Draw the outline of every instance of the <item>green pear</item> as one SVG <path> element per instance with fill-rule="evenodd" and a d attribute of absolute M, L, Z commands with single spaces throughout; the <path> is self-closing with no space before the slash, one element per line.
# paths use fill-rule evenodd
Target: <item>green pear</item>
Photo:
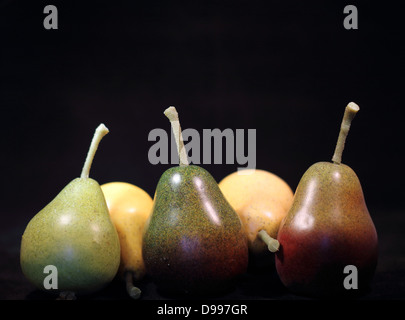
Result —
<path fill-rule="evenodd" d="M 20 262 L 23 274 L 39 289 L 59 293 L 64 293 L 64 296 L 74 297 L 76 295 L 93 293 L 103 288 L 114 278 L 118 270 L 120 261 L 120 245 L 117 232 L 111 220 L 106 202 L 102 191 L 97 181 L 89 178 L 90 167 L 99 143 L 103 136 L 108 133 L 108 130 L 102 123 L 96 131 L 80 177 L 73 180 L 43 209 L 31 219 L 24 232 L 21 243 Z M 45 266 L 55 266 L 57 273 L 50 288 L 46 286 L 48 274 L 44 272 Z"/>
<path fill-rule="evenodd" d="M 195 165 L 189 165 L 181 137 L 180 128 L 176 110 L 172 107 L 164 111 L 171 121 L 178 146 L 180 165 L 166 170 L 160 178 L 156 190 L 153 209 L 146 226 L 143 239 L 143 256 L 147 272 L 160 289 L 165 292 L 185 294 L 208 294 L 217 293 L 230 287 L 236 277 L 246 271 L 248 262 L 248 248 L 247 237 L 237 214 L 226 200 L 214 178 L 204 169 Z"/>

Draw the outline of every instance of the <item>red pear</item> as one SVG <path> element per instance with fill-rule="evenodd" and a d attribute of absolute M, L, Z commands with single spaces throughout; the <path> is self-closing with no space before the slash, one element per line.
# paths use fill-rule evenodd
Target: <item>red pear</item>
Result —
<path fill-rule="evenodd" d="M 359 293 L 369 290 L 377 263 L 378 255 L 378 242 L 376 230 L 367 208 L 360 182 L 354 171 L 348 166 L 341 163 L 342 153 L 351 122 L 359 108 L 356 104 L 350 103 L 346 108 L 334 156 L 331 162 L 318 162 L 311 166 L 305 173 L 301 179 L 296 190 L 292 206 L 280 226 L 277 239 L 280 243 L 280 250 L 276 256 L 276 269 L 283 284 L 294 293 L 312 296 L 339 295 L 349 293 Z"/>

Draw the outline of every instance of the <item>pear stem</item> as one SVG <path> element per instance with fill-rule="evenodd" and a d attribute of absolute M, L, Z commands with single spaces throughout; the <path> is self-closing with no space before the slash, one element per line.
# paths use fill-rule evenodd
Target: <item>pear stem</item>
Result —
<path fill-rule="evenodd" d="M 271 237 L 265 230 L 262 230 L 258 232 L 258 234 L 259 238 L 268 246 L 268 250 L 273 253 L 278 251 L 280 246 L 280 245 L 279 241 Z"/>
<path fill-rule="evenodd" d="M 125 274 L 125 278 L 126 288 L 127 292 L 131 298 L 136 299 L 140 298 L 141 294 L 141 290 L 133 285 L 133 272 L 129 271 L 128 270 Z"/>
<path fill-rule="evenodd" d="M 182 137 L 181 130 L 178 113 L 175 107 L 171 106 L 164 111 L 164 113 L 166 116 L 170 121 L 175 139 L 177 146 L 179 158 L 179 165 L 181 166 L 185 166 L 189 165 L 189 164 L 186 151 L 184 145 L 183 139 Z"/>
<path fill-rule="evenodd" d="M 101 140 L 109 131 L 107 127 L 103 124 L 100 124 L 95 131 L 89 150 L 80 176 L 82 178 L 89 178 L 89 174 L 91 166 L 93 160 L 99 144 Z"/>
<path fill-rule="evenodd" d="M 353 102 L 351 102 L 346 106 L 339 134 L 338 139 L 335 150 L 332 160 L 335 164 L 341 164 L 343 150 L 344 148 L 346 139 L 350 129 L 351 123 L 356 114 L 360 109 L 358 105 Z"/>

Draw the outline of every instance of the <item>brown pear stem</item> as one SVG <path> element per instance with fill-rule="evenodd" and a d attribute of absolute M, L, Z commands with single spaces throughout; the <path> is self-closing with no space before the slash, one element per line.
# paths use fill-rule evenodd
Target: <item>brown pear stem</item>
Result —
<path fill-rule="evenodd" d="M 80 176 L 82 178 L 88 178 L 91 166 L 93 160 L 99 144 L 101 140 L 109 131 L 107 127 L 103 124 L 100 124 L 95 131 L 89 150 Z"/>
<path fill-rule="evenodd" d="M 279 241 L 270 236 L 265 230 L 262 230 L 258 232 L 258 234 L 259 238 L 268 246 L 268 250 L 273 253 L 278 251 L 280 246 L 280 245 Z"/>
<path fill-rule="evenodd" d="M 360 109 L 358 105 L 352 102 L 350 102 L 346 107 L 341 126 L 338 139 L 335 150 L 332 160 L 335 164 L 341 164 L 343 149 L 344 151 L 345 142 L 350 129 L 351 123 L 353 119 L 356 114 Z"/>
<path fill-rule="evenodd" d="M 141 290 L 133 285 L 133 278 L 134 280 L 133 272 L 129 271 L 128 270 L 125 274 L 125 278 L 126 288 L 127 292 L 131 298 L 136 299 L 140 298 L 141 294 Z"/>
<path fill-rule="evenodd" d="M 175 139 L 177 146 L 179 158 L 179 165 L 181 166 L 185 166 L 189 165 L 189 164 L 186 151 L 184 145 L 183 139 L 182 137 L 181 130 L 178 113 L 175 107 L 171 106 L 164 111 L 164 113 L 166 116 L 170 121 Z"/>

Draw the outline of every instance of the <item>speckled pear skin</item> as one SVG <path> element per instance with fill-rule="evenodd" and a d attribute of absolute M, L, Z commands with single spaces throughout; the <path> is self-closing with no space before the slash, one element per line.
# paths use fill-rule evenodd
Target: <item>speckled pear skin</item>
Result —
<path fill-rule="evenodd" d="M 339 295 L 351 293 L 363 293 L 369 289 L 378 260 L 378 242 L 376 230 L 367 208 L 359 179 L 353 170 L 347 165 L 324 162 L 318 162 L 310 167 L 301 178 L 294 197 L 293 205 L 280 226 L 278 237 L 281 247 L 276 256 L 276 269 L 284 285 L 292 291 L 301 294 L 312 296 Z M 345 265 L 355 265 L 358 270 L 358 290 L 346 290 L 343 285 L 344 278 L 349 275 L 343 272 Z"/>
<path fill-rule="evenodd" d="M 143 255 L 147 272 L 162 291 L 180 294 L 204 294 L 217 293 L 231 284 L 234 278 L 246 272 L 248 263 L 248 248 L 247 237 L 238 216 L 225 199 L 213 177 L 203 168 L 194 165 L 173 167 L 165 171 L 158 183 L 155 196 L 153 211 L 146 225 L 143 241 Z"/>
<path fill-rule="evenodd" d="M 53 265 L 57 267 L 58 273 L 58 290 L 47 290 L 54 292 L 70 291 L 76 294 L 88 294 L 99 290 L 109 283 L 116 275 L 120 262 L 120 248 L 119 239 L 115 228 L 110 219 L 104 196 L 98 183 L 90 178 L 77 178 L 72 181 L 43 209 L 31 219 L 22 237 L 20 257 L 21 268 L 24 274 L 38 289 L 45 290 L 43 282 L 47 274 L 43 273 L 45 265 Z"/>

